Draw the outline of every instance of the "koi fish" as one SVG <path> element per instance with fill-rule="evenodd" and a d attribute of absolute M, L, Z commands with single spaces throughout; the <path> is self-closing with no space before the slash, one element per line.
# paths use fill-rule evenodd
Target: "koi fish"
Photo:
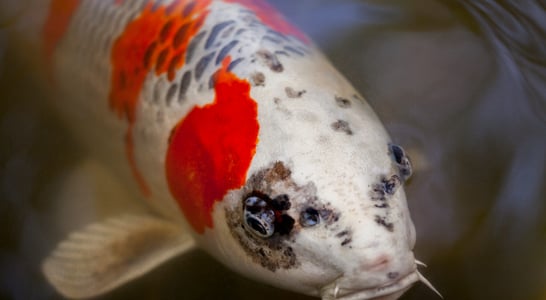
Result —
<path fill-rule="evenodd" d="M 144 201 L 153 213 L 140 215 L 126 214 L 95 223 L 68 236 L 44 261 L 43 270 L 48 280 L 60 294 L 70 298 L 88 298 L 107 292 L 145 273 L 170 258 L 199 247 L 236 272 L 277 287 L 327 299 L 396 299 L 419 280 L 435 290 L 416 268 L 419 264 L 412 251 L 416 237 L 402 186 L 412 173 L 409 159 L 401 147 L 392 143 L 381 122 L 363 98 L 327 60 L 305 35 L 287 22 L 267 3 L 257 0 L 51 0 L 36 2 L 33 38 L 45 72 L 56 95 L 53 104 L 81 142 L 138 195 L 134 201 Z"/>

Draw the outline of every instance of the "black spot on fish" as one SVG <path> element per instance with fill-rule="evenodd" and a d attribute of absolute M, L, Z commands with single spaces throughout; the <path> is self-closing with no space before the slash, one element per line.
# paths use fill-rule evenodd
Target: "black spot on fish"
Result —
<path fill-rule="evenodd" d="M 249 27 L 263 27 L 263 23 L 262 22 L 255 19 L 254 19 L 246 25 Z"/>
<path fill-rule="evenodd" d="M 174 80 L 174 79 L 176 72 L 177 69 L 181 62 L 182 58 L 182 54 L 180 53 L 176 55 L 171 59 L 171 60 L 168 67 L 168 78 Z"/>
<path fill-rule="evenodd" d="M 172 140 L 176 127 L 175 127 L 170 131 L 169 136 L 167 142 L 169 146 L 171 144 Z"/>
<path fill-rule="evenodd" d="M 162 28 L 160 32 L 160 42 L 163 43 L 166 41 L 171 31 L 174 24 L 174 20 L 171 19 L 171 20 L 166 23 L 165 24 Z"/>
<path fill-rule="evenodd" d="M 382 177 L 379 183 L 372 185 L 371 199 L 374 201 L 386 201 L 388 196 L 395 194 L 396 190 L 401 186 L 401 182 L 399 177 L 397 175 L 393 175 L 387 180 L 386 177 Z M 377 204 L 376 203 L 376 207 L 380 208 L 384 208 L 388 207 L 387 205 Z"/>
<path fill-rule="evenodd" d="M 341 242 L 341 246 L 345 246 L 351 242 L 352 240 L 351 238 L 347 238 L 345 239 Z"/>
<path fill-rule="evenodd" d="M 202 31 L 193 38 L 187 48 L 186 53 L 186 62 L 187 64 L 191 62 L 197 46 L 199 44 L 206 34 L 206 31 Z"/>
<path fill-rule="evenodd" d="M 288 42 L 290 41 L 285 35 L 277 31 L 270 29 L 268 29 L 266 33 L 266 35 L 272 36 L 277 38 L 280 39 L 284 40 Z"/>
<path fill-rule="evenodd" d="M 305 54 L 302 52 L 290 46 L 285 46 L 284 48 L 286 51 L 294 53 L 300 56 L 304 56 Z"/>
<path fill-rule="evenodd" d="M 151 67 L 151 63 L 152 57 L 158 45 L 158 43 L 157 42 L 153 42 L 146 50 L 144 56 L 144 65 L 147 69 Z"/>
<path fill-rule="evenodd" d="M 280 50 L 278 50 L 274 52 L 275 54 L 279 55 L 290 56 L 286 51 Z"/>
<path fill-rule="evenodd" d="M 309 50 L 307 48 L 300 46 L 298 46 L 297 49 L 298 50 L 303 53 L 309 53 Z"/>
<path fill-rule="evenodd" d="M 399 273 L 397 272 L 388 272 L 387 274 L 387 278 L 390 279 L 395 279 L 399 277 Z"/>
<path fill-rule="evenodd" d="M 163 77 L 160 77 L 158 81 L 154 84 L 153 89 L 153 103 L 159 103 L 162 98 L 161 97 L 166 85 L 166 83 Z"/>
<path fill-rule="evenodd" d="M 180 82 L 179 92 L 178 95 L 178 101 L 180 102 L 184 100 L 185 100 L 187 91 L 191 82 L 191 70 L 190 72 L 189 70 L 184 73 Z"/>
<path fill-rule="evenodd" d="M 191 2 L 187 4 L 184 8 L 182 12 L 182 17 L 185 18 L 192 12 L 196 4 L 196 1 L 191 1 Z"/>
<path fill-rule="evenodd" d="M 349 234 L 349 231 L 348 230 L 344 230 L 336 234 L 336 237 L 340 237 L 339 238 Z"/>
<path fill-rule="evenodd" d="M 173 45 L 172 43 L 173 48 L 178 49 L 185 39 L 189 28 L 190 27 L 190 23 L 186 23 L 181 26 L 178 29 L 175 34 L 173 40 Z"/>
<path fill-rule="evenodd" d="M 209 90 L 213 89 L 215 87 L 217 75 L 218 73 L 218 71 L 217 71 L 209 77 L 209 82 L 208 86 Z"/>
<path fill-rule="evenodd" d="M 238 58 L 231 62 L 228 66 L 227 71 L 232 71 L 238 64 L 244 60 L 245 59 L 241 57 L 239 58 Z"/>
<path fill-rule="evenodd" d="M 241 28 L 236 31 L 235 35 L 239 35 L 247 31 L 247 29 L 245 28 Z"/>
<path fill-rule="evenodd" d="M 230 42 L 220 50 L 216 59 L 215 64 L 218 65 L 229 53 L 238 43 L 240 41 L 236 40 L 233 40 Z"/>
<path fill-rule="evenodd" d="M 278 44 L 282 42 L 281 40 L 270 36 L 265 35 L 262 39 L 263 42 L 267 41 L 272 43 L 274 44 Z"/>
<path fill-rule="evenodd" d="M 292 98 L 300 98 L 306 91 L 307 90 L 303 90 L 297 91 L 294 89 L 290 87 L 286 87 L 285 90 L 287 97 Z"/>
<path fill-rule="evenodd" d="M 168 48 L 164 48 L 159 54 L 156 64 L 156 71 L 157 71 L 161 70 L 166 62 L 166 59 L 169 51 Z"/>
<path fill-rule="evenodd" d="M 343 120 L 339 120 L 331 124 L 332 129 L 339 132 L 343 132 L 347 134 L 348 135 L 352 135 L 353 133 L 349 125 L 349 123 Z"/>
<path fill-rule="evenodd" d="M 232 33 L 235 29 L 235 26 L 232 26 L 230 27 L 226 30 L 222 32 L 221 37 L 221 38 L 225 38 L 232 34 Z"/>
<path fill-rule="evenodd" d="M 209 35 L 209 36 L 206 41 L 205 45 L 205 49 L 208 49 L 213 45 L 221 31 L 231 24 L 235 23 L 234 22 L 233 20 L 228 20 L 230 21 L 225 21 L 217 24 L 213 26 Z"/>
<path fill-rule="evenodd" d="M 375 216 L 375 221 L 377 224 L 382 226 L 386 228 L 389 232 L 393 232 L 394 228 L 394 224 L 389 222 L 387 222 L 385 217 L 382 217 L 378 215 Z"/>
<path fill-rule="evenodd" d="M 270 52 L 270 51 L 263 49 L 256 52 L 256 54 L 272 71 L 279 73 L 277 72 L 282 72 L 284 69 L 283 65 L 280 62 L 275 54 Z"/>
<path fill-rule="evenodd" d="M 216 53 L 214 52 L 212 52 L 202 57 L 197 63 L 195 69 L 195 79 L 199 81 L 205 70 L 209 64 L 210 62 L 214 57 Z"/>
<path fill-rule="evenodd" d="M 397 175 L 393 175 L 390 179 L 383 179 L 383 184 L 385 193 L 392 195 L 396 192 L 397 189 L 400 185 L 400 179 Z"/>
<path fill-rule="evenodd" d="M 282 194 L 272 199 L 271 204 L 274 210 L 282 211 L 290 209 L 291 205 L 288 195 L 284 194 Z"/>
<path fill-rule="evenodd" d="M 281 235 L 288 235 L 292 230 L 294 226 L 295 221 L 293 218 L 286 214 L 282 214 L 280 217 L 280 221 L 279 222 L 275 224 L 275 232 L 277 232 Z"/>
<path fill-rule="evenodd" d="M 251 79 L 253 83 L 254 86 L 264 86 L 265 84 L 265 75 L 261 72 L 256 72 L 251 75 Z"/>
<path fill-rule="evenodd" d="M 319 209 L 318 210 L 322 220 L 324 220 L 325 225 L 330 225 L 334 223 L 339 221 L 340 214 L 332 209 L 325 205 L 323 205 L 323 207 Z"/>
<path fill-rule="evenodd" d="M 166 100 L 167 106 L 171 106 L 170 105 L 175 96 L 178 89 L 178 85 L 175 83 L 176 84 L 171 84 L 167 92 L 166 96 Z"/>
<path fill-rule="evenodd" d="M 389 208 L 389 205 L 385 202 L 382 203 L 373 205 L 377 208 Z"/>
<path fill-rule="evenodd" d="M 346 229 L 340 232 L 335 235 L 338 238 L 343 239 L 341 243 L 341 246 L 345 246 L 350 244 L 352 241 L 352 233 L 350 229 Z"/>
<path fill-rule="evenodd" d="M 335 100 L 337 105 L 342 108 L 349 108 L 351 105 L 352 104 L 351 101 L 345 98 L 337 96 L 335 96 Z"/>

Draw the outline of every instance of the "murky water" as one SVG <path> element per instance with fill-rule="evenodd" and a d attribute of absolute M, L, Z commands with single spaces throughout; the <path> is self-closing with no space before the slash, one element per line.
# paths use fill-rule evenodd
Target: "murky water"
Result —
<path fill-rule="evenodd" d="M 391 0 L 384 1 L 278 0 L 273 3 L 317 42 L 339 68 L 367 98 L 384 122 L 396 142 L 410 150 L 418 170 L 407 188 L 409 203 L 418 234 L 416 256 L 430 266 L 422 271 L 448 299 L 546 299 L 546 81 L 546 5 L 537 1 L 479 4 L 475 1 Z M 0 299 L 55 299 L 59 298 L 44 281 L 39 271 L 39 263 L 62 234 L 58 227 L 63 224 L 51 203 L 51 196 L 82 152 L 63 128 L 47 111 L 42 90 L 30 82 L 24 64 L 11 60 L 4 33 L 0 32 L 0 161 Z M 107 299 L 312 299 L 265 286 L 243 278 L 226 269 L 202 252 L 194 252 L 173 260 L 144 277 L 102 298 Z M 418 284 L 401 299 L 438 299 L 435 294 Z M 75 209 L 87 205 L 75 198 Z"/>

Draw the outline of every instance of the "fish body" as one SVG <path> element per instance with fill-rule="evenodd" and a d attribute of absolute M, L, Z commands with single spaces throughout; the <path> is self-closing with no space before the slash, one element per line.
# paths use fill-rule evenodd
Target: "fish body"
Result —
<path fill-rule="evenodd" d="M 90 226 L 61 244 L 43 266 L 47 278 L 66 297 L 84 298 L 105 292 L 145 272 L 166 259 L 188 250 L 193 242 L 239 273 L 275 286 L 326 299 L 395 299 L 422 277 L 418 272 L 413 252 L 415 234 L 402 186 L 411 173 L 411 165 L 402 148 L 393 144 L 373 110 L 343 76 L 338 73 L 305 35 L 288 23 L 265 2 L 245 0 L 166 0 L 162 1 L 126 0 L 38 0 L 34 29 L 28 29 L 41 56 L 42 66 L 55 93 L 54 105 L 83 144 L 133 190 L 161 217 L 123 217 Z M 113 245 L 140 249 L 141 244 L 131 244 L 126 241 L 156 241 L 153 250 L 129 251 L 112 254 Z M 85 240 L 91 239 L 101 236 L 98 246 L 86 247 Z M 94 257 L 101 268 L 80 262 Z M 140 263 L 128 263 L 135 254 L 142 259 Z"/>

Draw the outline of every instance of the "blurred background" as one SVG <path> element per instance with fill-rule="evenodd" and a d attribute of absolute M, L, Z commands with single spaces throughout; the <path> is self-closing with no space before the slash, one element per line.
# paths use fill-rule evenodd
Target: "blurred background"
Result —
<path fill-rule="evenodd" d="M 546 5 L 543 1 L 403 0 L 276 0 L 271 2 L 292 22 L 309 35 L 373 106 L 396 142 L 404 146 L 412 156 L 417 170 L 406 188 L 410 208 L 418 235 L 415 255 L 429 266 L 421 271 L 447 299 L 546 299 L 546 91 Z M 53 196 L 74 165 L 84 153 L 47 108 L 44 90 L 34 82 L 25 62 L 15 60 L 5 30 L 8 12 L 0 12 L 0 116 L 0 299 L 60 299 L 46 283 L 39 270 L 40 262 L 63 235 L 63 220 L 58 219 L 59 209 Z M 228 270 L 204 253 L 196 251 L 171 261 L 143 277 L 101 298 L 102 299 L 314 299 L 272 288 L 244 278 Z M 417 284 L 402 299 L 440 299 L 421 284 Z M 83 211 L 93 206 L 83 198 L 74 200 L 73 211 Z"/>

